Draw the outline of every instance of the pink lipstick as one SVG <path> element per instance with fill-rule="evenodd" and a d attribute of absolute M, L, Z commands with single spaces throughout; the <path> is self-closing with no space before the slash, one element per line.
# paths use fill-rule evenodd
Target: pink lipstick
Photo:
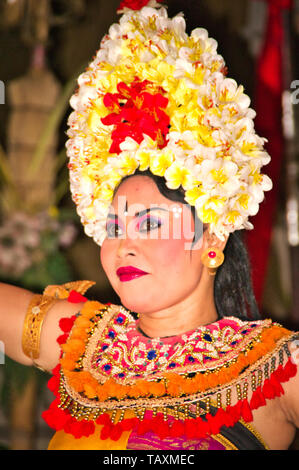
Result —
<path fill-rule="evenodd" d="M 127 266 L 125 267 L 121 267 L 117 269 L 116 273 L 119 277 L 120 281 L 125 282 L 135 279 L 144 275 L 149 274 L 135 267 L 131 266 Z"/>

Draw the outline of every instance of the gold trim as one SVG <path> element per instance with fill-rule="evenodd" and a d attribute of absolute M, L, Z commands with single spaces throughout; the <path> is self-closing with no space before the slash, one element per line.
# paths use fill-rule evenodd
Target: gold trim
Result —
<path fill-rule="evenodd" d="M 93 281 L 83 280 L 85 281 L 76 281 L 67 283 L 60 285 L 50 285 L 45 288 L 43 294 L 57 299 L 67 299 L 71 291 L 74 290 L 82 295 L 96 283 Z"/>
<path fill-rule="evenodd" d="M 242 423 L 242 425 L 246 427 L 257 439 L 260 443 L 264 446 L 265 450 L 271 450 L 264 440 L 260 434 L 252 425 L 253 424 L 246 423 L 242 418 L 238 421 Z"/>
<path fill-rule="evenodd" d="M 211 434 L 210 437 L 221 443 L 221 444 L 225 446 L 225 450 L 239 450 L 234 444 L 222 435 L 220 434 L 216 434 L 218 435 Z"/>

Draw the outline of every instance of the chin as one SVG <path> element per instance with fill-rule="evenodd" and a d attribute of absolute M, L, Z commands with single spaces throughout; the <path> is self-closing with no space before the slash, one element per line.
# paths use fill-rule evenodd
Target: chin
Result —
<path fill-rule="evenodd" d="M 121 303 L 125 308 L 133 312 L 140 313 L 140 314 L 150 312 L 154 309 L 155 309 L 155 305 L 153 299 L 148 295 L 142 295 L 139 291 L 135 296 L 132 292 L 131 295 L 119 295 Z"/>

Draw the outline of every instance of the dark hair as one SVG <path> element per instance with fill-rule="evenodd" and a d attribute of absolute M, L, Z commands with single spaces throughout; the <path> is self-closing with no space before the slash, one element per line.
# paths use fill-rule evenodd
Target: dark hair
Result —
<path fill-rule="evenodd" d="M 243 242 L 241 233 L 238 231 L 230 234 L 224 251 L 225 259 L 224 263 L 218 268 L 215 278 L 214 289 L 214 298 L 218 316 L 221 318 L 229 316 L 237 317 L 243 320 L 257 320 L 261 318 L 253 291 L 252 285 L 250 265 L 246 248 Z M 177 190 L 169 189 L 166 185 L 164 178 L 153 174 L 148 170 L 144 171 L 136 170 L 134 174 L 124 177 L 118 187 L 127 179 L 136 175 L 148 176 L 154 181 L 158 189 L 163 196 L 173 201 L 188 204 L 184 199 L 184 191 L 181 186 Z M 195 234 L 192 244 L 196 244 L 202 233 L 202 222 L 199 220 L 194 206 L 188 205 L 191 210 L 194 217 L 195 225 Z"/>

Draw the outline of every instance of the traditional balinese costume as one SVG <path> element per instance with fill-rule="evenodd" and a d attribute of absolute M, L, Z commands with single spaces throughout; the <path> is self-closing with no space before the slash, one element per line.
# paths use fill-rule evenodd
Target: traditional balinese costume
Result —
<path fill-rule="evenodd" d="M 106 236 L 106 220 L 115 189 L 125 176 L 146 170 L 165 178 L 166 185 L 171 189 L 183 188 L 186 202 L 195 207 L 198 217 L 220 239 L 239 229 L 252 229 L 248 217 L 256 214 L 265 191 L 271 189 L 271 181 L 260 169 L 271 159 L 263 147 L 264 139 L 256 135 L 253 123 L 255 112 L 249 108 L 250 99 L 232 78 L 226 78 L 227 70 L 223 59 L 217 52 L 217 44 L 202 27 L 186 35 L 185 22 L 181 13 L 172 19 L 168 18 L 166 9 L 154 1 L 128 1 L 123 2 L 123 11 L 119 23 L 111 26 L 92 62 L 78 80 L 78 89 L 70 100 L 74 111 L 70 114 L 67 147 L 72 195 L 86 233 L 101 245 Z M 270 320 L 249 321 L 230 316 L 175 337 L 148 338 L 141 331 L 135 314 L 118 305 L 102 304 L 83 297 L 90 283 L 81 282 L 64 286 L 49 287 L 44 294 L 49 297 L 68 298 L 70 302 L 85 301 L 83 309 L 74 317 L 60 321 L 62 334 L 58 339 L 63 353 L 48 385 L 57 397 L 42 417 L 56 431 L 48 449 L 265 449 L 267 445 L 250 424 L 253 419 L 252 411 L 284 393 L 283 384 L 297 373 L 289 347 L 296 335 Z M 211 269 L 216 253 L 211 250 L 208 254 Z M 139 2 L 143 9 L 134 10 Z"/>

